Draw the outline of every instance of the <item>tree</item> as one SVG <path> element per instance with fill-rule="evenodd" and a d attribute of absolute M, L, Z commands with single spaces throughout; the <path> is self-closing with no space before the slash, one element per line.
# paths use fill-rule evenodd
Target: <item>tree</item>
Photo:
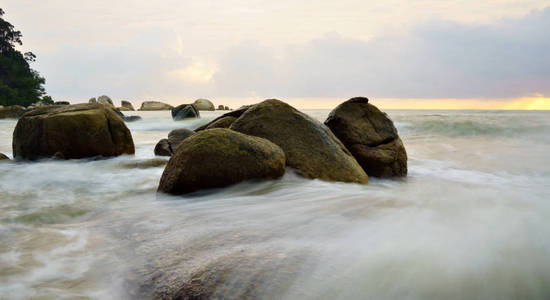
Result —
<path fill-rule="evenodd" d="M 9 105 L 19 105 L 26 106 L 39 101 L 46 101 L 52 99 L 43 97 L 45 93 L 44 85 L 45 79 L 36 71 L 30 68 L 29 63 L 35 61 L 36 57 L 32 52 L 23 53 L 15 49 L 16 45 L 22 45 L 22 36 L 21 32 L 14 29 L 13 25 L 3 19 L 4 11 L 0 7 L 0 105 L 8 106 Z"/>

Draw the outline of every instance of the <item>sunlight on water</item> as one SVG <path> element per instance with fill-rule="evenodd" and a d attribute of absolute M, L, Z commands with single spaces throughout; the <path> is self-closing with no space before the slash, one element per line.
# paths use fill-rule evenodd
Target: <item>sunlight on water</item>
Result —
<path fill-rule="evenodd" d="M 154 145 L 176 127 L 194 128 L 222 113 L 205 111 L 201 120 L 173 122 L 168 112 L 134 112 L 144 117 L 142 121 L 129 124 L 136 146 L 136 155 L 104 160 L 45 161 L 34 163 L 0 162 L 0 299 L 68 299 L 83 298 L 106 299 L 131 299 L 148 292 L 150 283 L 186 281 L 197 272 L 220 271 L 225 281 L 218 292 L 229 297 L 252 293 L 256 298 L 315 299 L 546 299 L 550 296 L 550 201 L 550 168 L 547 162 L 550 151 L 550 112 L 389 111 L 405 144 L 409 157 L 409 177 L 398 180 L 371 179 L 369 186 L 301 179 L 290 170 L 281 180 L 243 183 L 224 189 L 183 197 L 157 195 L 156 190 L 163 168 L 124 168 L 126 162 L 152 158 Z M 16 122 L 1 120 L 0 125 L 0 151 L 11 156 L 11 134 Z M 308 110 L 308 114 L 320 120 L 326 119 L 329 110 Z"/>

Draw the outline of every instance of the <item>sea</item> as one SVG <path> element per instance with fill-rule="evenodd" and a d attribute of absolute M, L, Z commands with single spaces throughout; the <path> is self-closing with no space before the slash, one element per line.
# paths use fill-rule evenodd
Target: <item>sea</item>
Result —
<path fill-rule="evenodd" d="M 148 167 L 141 163 L 153 158 L 155 144 L 175 128 L 196 128 L 224 112 L 201 112 L 203 118 L 177 122 L 172 120 L 169 111 L 125 113 L 142 116 L 143 120 L 126 124 L 131 131 L 137 154 L 108 159 L 25 162 L 0 162 L 0 299 L 139 299 L 161 281 L 184 282 L 197 272 L 221 273 L 221 297 L 263 299 L 550 299 L 550 111 L 468 111 L 388 110 L 408 153 L 408 177 L 398 179 L 371 179 L 368 185 L 303 179 L 289 169 L 281 180 L 246 182 L 226 188 L 188 196 L 166 196 L 156 192 L 164 166 Z M 0 152 L 12 157 L 12 134 L 17 120 L 0 120 Z M 302 110 L 323 123 L 331 110 Z"/>

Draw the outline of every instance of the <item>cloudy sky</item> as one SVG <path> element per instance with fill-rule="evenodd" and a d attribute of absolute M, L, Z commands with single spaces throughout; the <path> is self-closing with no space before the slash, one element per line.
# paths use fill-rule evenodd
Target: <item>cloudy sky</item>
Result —
<path fill-rule="evenodd" d="M 24 50 L 32 50 L 38 57 L 33 67 L 46 77 L 48 93 L 58 100 L 85 101 L 90 97 L 106 94 L 115 99 L 128 99 L 137 103 L 146 100 L 161 100 L 175 104 L 203 97 L 235 106 L 273 97 L 284 99 L 299 107 L 329 107 L 352 96 L 364 95 L 391 108 L 408 107 L 459 107 L 550 108 L 550 1 L 536 0 L 441 1 L 429 0 L 403 1 L 330 0 L 281 0 L 277 1 L 255 0 L 194 1 L 176 0 L 149 1 L 109 0 L 0 0 L 0 5 L 6 12 L 5 18 L 24 34 Z"/>

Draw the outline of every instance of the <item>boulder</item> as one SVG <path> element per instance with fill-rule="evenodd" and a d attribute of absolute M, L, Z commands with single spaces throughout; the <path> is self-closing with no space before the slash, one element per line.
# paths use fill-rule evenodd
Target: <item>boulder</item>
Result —
<path fill-rule="evenodd" d="M 128 101 L 122 100 L 121 103 L 121 108 L 124 108 L 124 110 L 133 111 L 135 110 L 132 104 Z"/>
<path fill-rule="evenodd" d="M 9 157 L 2 153 L 0 153 L 0 161 L 5 160 L 9 160 Z"/>
<path fill-rule="evenodd" d="M 27 113 L 20 118 L 13 133 L 13 148 L 14 158 L 31 160 L 48 157 L 53 157 L 67 159 L 74 159 L 98 156 L 110 157 L 125 154 L 134 154 L 135 150 L 131 134 L 121 118 L 114 110 L 99 104 L 75 104 L 77 105 L 41 107 Z"/>
<path fill-rule="evenodd" d="M 191 118 L 200 118 L 200 114 L 199 112 L 193 104 L 183 104 L 176 107 L 171 110 L 171 114 L 174 120 L 176 121 Z"/>
<path fill-rule="evenodd" d="M 162 175 L 158 189 L 159 192 L 174 194 L 184 194 L 203 189 L 224 187 L 247 180 L 267 178 L 275 179 L 283 176 L 285 169 L 285 155 L 281 148 L 265 139 L 246 135 L 227 129 L 213 129 L 203 131 L 185 139 L 169 161 Z"/>
<path fill-rule="evenodd" d="M 114 108 L 114 106 L 113 102 L 110 97 L 106 96 L 107 95 L 103 95 L 99 97 L 98 96 L 97 102 L 104 105 L 109 107 Z"/>
<path fill-rule="evenodd" d="M 192 130 L 183 128 L 181 129 L 176 129 L 171 131 L 168 135 L 168 139 L 161 139 L 155 147 L 154 151 L 155 155 L 162 156 L 171 156 L 176 150 L 183 140 L 196 133 Z"/>
<path fill-rule="evenodd" d="M 238 118 L 246 111 L 251 107 L 253 106 L 251 105 L 241 106 L 240 108 L 235 110 L 228 113 L 226 113 L 221 116 L 216 118 L 210 122 L 199 127 L 194 130 L 196 131 L 200 131 L 206 129 L 212 124 L 223 118 L 227 117 L 231 117 Z"/>
<path fill-rule="evenodd" d="M 328 181 L 338 181 L 368 184 L 368 177 L 352 155 L 346 148 L 332 133 L 326 126 L 293 108 L 284 102 L 274 99 L 270 99 L 255 105 L 247 110 L 230 126 L 231 130 L 267 139 L 281 147 L 285 151 L 287 165 L 296 169 L 301 176 L 308 178 L 316 178 Z"/>
<path fill-rule="evenodd" d="M 196 108 L 197 110 L 201 111 L 214 111 L 215 109 L 214 105 L 210 100 L 206 99 L 197 99 L 193 104 Z"/>
<path fill-rule="evenodd" d="M 140 116 L 133 115 L 135 116 L 123 116 L 123 120 L 126 122 L 132 122 L 142 120 L 142 117 Z"/>
<path fill-rule="evenodd" d="M 224 110 L 224 106 L 223 105 L 219 105 L 217 109 L 218 110 Z"/>
<path fill-rule="evenodd" d="M 70 105 L 70 102 L 66 101 L 58 101 L 54 102 L 54 105 Z"/>
<path fill-rule="evenodd" d="M 21 117 L 26 111 L 24 107 L 16 105 L 12 105 L 14 106 L 8 106 L 1 108 L 0 109 L 0 119 L 17 119 Z"/>
<path fill-rule="evenodd" d="M 168 104 L 156 101 L 146 101 L 144 102 L 143 102 L 139 110 L 142 111 L 155 111 L 166 110 L 170 110 L 174 107 Z"/>
<path fill-rule="evenodd" d="M 90 98 L 88 103 L 97 103 L 97 101 L 95 97 L 91 98 Z"/>
<path fill-rule="evenodd" d="M 373 105 L 369 103 L 367 98 L 359 97 L 355 97 L 345 102 L 336 107 L 329 115 L 325 123 L 350 151 L 368 175 L 378 177 L 385 177 L 406 176 L 407 172 L 407 156 L 405 148 L 392 121 L 388 116 Z"/>
<path fill-rule="evenodd" d="M 230 109 L 227 105 L 226 107 L 225 105 L 224 110 L 230 110 Z"/>
<path fill-rule="evenodd" d="M 221 128 L 229 128 L 231 125 L 237 118 L 232 116 L 227 116 L 216 120 L 216 121 L 209 124 L 206 128 L 206 129 Z"/>

